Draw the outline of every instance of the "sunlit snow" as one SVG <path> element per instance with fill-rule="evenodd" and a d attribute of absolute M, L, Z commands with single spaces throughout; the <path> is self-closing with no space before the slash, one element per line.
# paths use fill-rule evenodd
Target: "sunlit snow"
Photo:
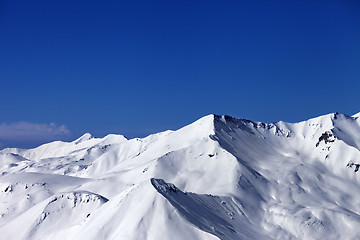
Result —
<path fill-rule="evenodd" d="M 360 239 L 360 114 L 349 116 L 336 113 L 326 115 L 298 123 L 263 123 L 226 116 L 210 115 L 176 131 L 166 131 L 143 138 L 127 139 L 120 135 L 109 135 L 103 138 L 93 138 L 89 133 L 72 142 L 52 142 L 33 149 L 22 149 L 10 148 L 0 151 L 0 239 L 125 239 L 151 240 L 216 239 L 228 240 L 239 239 Z"/>

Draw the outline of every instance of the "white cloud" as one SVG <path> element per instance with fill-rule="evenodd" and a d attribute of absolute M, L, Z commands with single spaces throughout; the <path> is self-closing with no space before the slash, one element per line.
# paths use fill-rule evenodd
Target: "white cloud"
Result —
<path fill-rule="evenodd" d="M 70 136 L 71 134 L 68 128 L 64 125 L 59 126 L 54 123 L 44 123 L 44 124 L 25 122 L 17 122 L 13 123 L 0 123 L 0 140 L 5 146 L 7 142 L 31 142 L 31 141 L 35 142 L 53 140 L 59 140 Z"/>

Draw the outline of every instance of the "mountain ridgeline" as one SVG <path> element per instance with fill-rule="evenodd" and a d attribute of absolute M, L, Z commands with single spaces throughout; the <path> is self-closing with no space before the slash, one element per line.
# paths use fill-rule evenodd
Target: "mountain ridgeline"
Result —
<path fill-rule="evenodd" d="M 72 142 L 52 142 L 33 149 L 6 148 L 0 152 L 0 239 L 125 239 L 147 240 L 219 239 L 223 240 L 246 239 L 358 239 L 360 229 L 360 114 L 350 116 L 337 113 L 322 116 L 298 123 L 262 123 L 228 116 L 208 115 L 191 124 L 176 131 L 166 131 L 143 138 L 127 139 L 120 135 L 109 135 L 103 138 L 94 138 L 88 133 Z"/>

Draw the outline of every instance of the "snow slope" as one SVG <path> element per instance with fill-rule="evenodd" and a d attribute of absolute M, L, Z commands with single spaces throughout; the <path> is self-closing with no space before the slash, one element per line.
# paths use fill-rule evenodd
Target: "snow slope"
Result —
<path fill-rule="evenodd" d="M 94 138 L 88 133 L 73 142 L 52 142 L 33 149 L 5 149 L 0 152 L 0 239 L 162 239 L 221 239 L 225 240 L 242 239 L 358 239 L 360 219 L 360 114 L 350 116 L 336 113 L 326 115 L 298 123 L 263 123 L 227 116 L 209 115 L 176 131 L 166 131 L 143 138 L 127 139 L 120 135 L 109 135 L 103 138 Z"/>

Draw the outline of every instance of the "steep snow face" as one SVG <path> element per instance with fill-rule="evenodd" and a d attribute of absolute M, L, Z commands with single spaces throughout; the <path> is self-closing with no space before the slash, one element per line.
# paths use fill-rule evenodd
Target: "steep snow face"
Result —
<path fill-rule="evenodd" d="M 316 239 L 328 238 L 333 239 L 355 239 L 358 231 L 353 223 L 358 222 L 359 218 L 358 198 L 360 193 L 354 191 L 359 185 L 359 176 L 356 172 L 359 165 L 360 154 L 358 149 L 359 125 L 354 118 L 339 114 L 332 114 L 296 124 L 291 124 L 280 122 L 272 124 L 258 123 L 246 120 L 240 120 L 229 117 L 219 116 L 215 119 L 216 133 L 215 138 L 219 141 L 220 145 L 236 157 L 243 169 L 239 175 L 238 183 L 240 196 L 247 195 L 240 200 L 247 206 L 252 206 L 263 219 L 262 226 L 269 231 L 274 238 Z M 276 228 L 283 228 L 277 232 Z"/>
<path fill-rule="evenodd" d="M 5 149 L 0 152 L 0 229 L 6 239 L 250 239 L 356 239 L 360 232 L 360 192 L 356 191 L 360 183 L 360 123 L 358 114 L 351 117 L 336 113 L 319 117 L 298 123 L 262 123 L 228 116 L 208 115 L 191 124 L 176 131 L 166 131 L 143 138 L 127 139 L 120 135 L 109 135 L 103 138 L 93 138 L 89 133 L 72 142 L 52 142 L 33 149 Z"/>

